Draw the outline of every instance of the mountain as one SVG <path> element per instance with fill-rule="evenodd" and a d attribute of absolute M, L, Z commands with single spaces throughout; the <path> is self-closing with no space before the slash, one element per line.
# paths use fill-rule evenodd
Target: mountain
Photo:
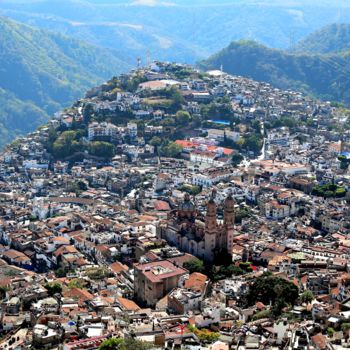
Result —
<path fill-rule="evenodd" d="M 7 18 L 0 17 L 0 120 L 1 132 L 0 147 L 17 135 L 33 130 L 39 125 L 50 115 L 83 95 L 86 90 L 107 78 L 120 72 L 128 67 L 123 61 L 119 60 L 115 54 L 107 50 L 73 39 L 18 23 Z"/>
<path fill-rule="evenodd" d="M 295 49 L 296 52 L 304 52 L 324 54 L 346 51 L 350 51 L 350 24 L 337 24 L 335 23 L 324 27 L 311 34 L 304 39 L 299 42 Z"/>
<path fill-rule="evenodd" d="M 292 53 L 281 50 L 269 48 L 261 44 L 251 41 L 240 41 L 231 43 L 228 47 L 222 50 L 205 61 L 200 62 L 199 66 L 204 69 L 218 69 L 222 64 L 225 71 L 231 74 L 247 76 L 259 81 L 263 81 L 268 82 L 280 88 L 289 89 L 295 89 L 326 100 L 337 101 L 342 101 L 349 105 L 350 103 L 350 68 L 348 67 L 349 57 L 349 53 L 330 54 L 326 55 L 302 53 Z"/>
<path fill-rule="evenodd" d="M 350 3 L 346 0 L 307 0 L 214 0 L 64 0 L 1 0 L 0 11 L 10 17 L 29 24 L 56 31 L 69 36 L 85 40 L 92 44 L 118 50 L 119 57 L 134 64 L 139 56 L 144 64 L 148 57 L 159 60 L 193 63 L 205 58 L 226 46 L 231 42 L 246 38 L 258 41 L 270 47 L 285 49 L 320 27 L 335 22 L 350 22 Z"/>

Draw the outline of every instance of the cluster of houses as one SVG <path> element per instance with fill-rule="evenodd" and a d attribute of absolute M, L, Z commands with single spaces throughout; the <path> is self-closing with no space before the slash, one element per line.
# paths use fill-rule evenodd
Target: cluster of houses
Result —
<path fill-rule="evenodd" d="M 131 337 L 162 348 L 209 349 L 213 350 L 274 348 L 307 349 L 342 349 L 350 347 L 350 219 L 349 200 L 350 172 L 337 157 L 347 148 L 348 132 L 337 133 L 329 125 L 343 122 L 339 112 L 328 103 L 316 102 L 295 92 L 275 89 L 269 85 L 215 71 L 210 72 L 202 79 L 177 79 L 172 72 L 189 67 L 157 63 L 145 70 L 146 81 L 140 83 L 136 93 L 111 91 L 106 84 L 87 93 L 94 112 L 111 113 L 134 108 L 136 118 L 118 126 L 108 121 L 91 121 L 85 142 L 102 141 L 114 143 L 119 150 L 113 159 L 106 161 L 87 157 L 81 161 L 53 160 L 46 146 L 52 129 L 64 124 L 68 129 L 82 118 L 83 111 L 78 108 L 75 116 L 63 113 L 35 132 L 7 147 L 0 157 L 0 249 L 1 349 L 98 349 L 104 340 L 114 337 Z M 237 167 L 230 160 L 237 150 L 221 146 L 226 139 L 237 143 L 245 131 L 212 125 L 208 128 L 173 140 L 183 150 L 176 158 L 159 156 L 149 141 L 155 135 L 162 137 L 169 131 L 157 124 L 167 111 L 141 111 L 139 91 L 158 90 L 175 86 L 187 100 L 186 109 L 192 114 L 200 113 L 200 105 L 205 101 L 227 97 L 237 115 L 246 120 L 256 120 L 264 126 L 286 116 L 295 120 L 297 127 L 278 126 L 267 129 L 260 157 L 254 160 L 244 159 Z M 243 302 L 252 282 L 267 272 L 290 282 L 298 288 L 300 297 L 294 305 L 286 306 L 283 314 L 271 318 L 272 306 L 258 300 L 253 306 Z M 215 265 L 215 254 L 224 253 L 230 257 L 229 266 L 239 269 L 242 262 L 250 267 L 247 271 L 218 278 L 208 268 L 193 272 L 190 267 L 200 259 L 205 264 Z M 314 188 L 331 184 L 342 189 L 341 195 L 316 196 Z M 137 121 L 145 118 L 141 134 Z"/>

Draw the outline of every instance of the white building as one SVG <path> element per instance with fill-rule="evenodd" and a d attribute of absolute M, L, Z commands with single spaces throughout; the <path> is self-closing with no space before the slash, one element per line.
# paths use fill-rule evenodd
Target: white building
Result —
<path fill-rule="evenodd" d="M 240 133 L 232 131 L 228 129 L 223 130 L 219 129 L 209 129 L 207 130 L 208 134 L 208 138 L 213 139 L 217 141 L 222 142 L 224 141 L 225 137 L 230 140 L 235 141 L 237 141 L 240 137 Z"/>
<path fill-rule="evenodd" d="M 106 140 L 111 142 L 117 140 L 119 135 L 119 128 L 114 125 L 110 123 L 105 122 L 101 123 L 94 122 L 89 125 L 88 132 L 88 137 L 89 141 L 100 140 Z"/>
<path fill-rule="evenodd" d="M 230 179 L 232 173 L 233 172 L 227 169 L 211 169 L 203 173 L 194 174 L 192 178 L 192 184 L 199 186 L 208 187 L 210 187 L 222 181 L 225 181 Z"/>
<path fill-rule="evenodd" d="M 136 138 L 137 136 L 137 130 L 138 132 L 137 124 L 135 123 L 128 123 L 127 126 L 127 134 L 132 138 Z"/>

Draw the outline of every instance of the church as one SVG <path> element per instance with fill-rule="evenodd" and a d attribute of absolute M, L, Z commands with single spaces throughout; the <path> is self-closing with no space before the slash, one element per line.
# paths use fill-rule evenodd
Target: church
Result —
<path fill-rule="evenodd" d="M 213 262 L 216 256 L 223 253 L 232 254 L 235 216 L 235 201 L 230 193 L 223 203 L 223 221 L 218 223 L 217 216 L 217 205 L 215 201 L 215 192 L 214 190 L 207 204 L 207 208 L 205 217 L 199 212 L 187 193 L 185 196 L 183 203 L 175 210 L 170 213 L 166 226 L 162 228 L 161 235 L 169 244 L 175 246 L 180 250 L 191 254 L 209 263 Z"/>

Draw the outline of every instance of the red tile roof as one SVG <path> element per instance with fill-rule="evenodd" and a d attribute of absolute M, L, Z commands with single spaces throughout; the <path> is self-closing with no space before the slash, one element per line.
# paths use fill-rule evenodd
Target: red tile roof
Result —
<path fill-rule="evenodd" d="M 206 275 L 197 272 L 193 272 L 185 282 L 184 288 L 185 287 L 186 289 L 190 289 L 196 292 L 203 292 L 205 288 L 206 283 L 208 279 Z"/>

